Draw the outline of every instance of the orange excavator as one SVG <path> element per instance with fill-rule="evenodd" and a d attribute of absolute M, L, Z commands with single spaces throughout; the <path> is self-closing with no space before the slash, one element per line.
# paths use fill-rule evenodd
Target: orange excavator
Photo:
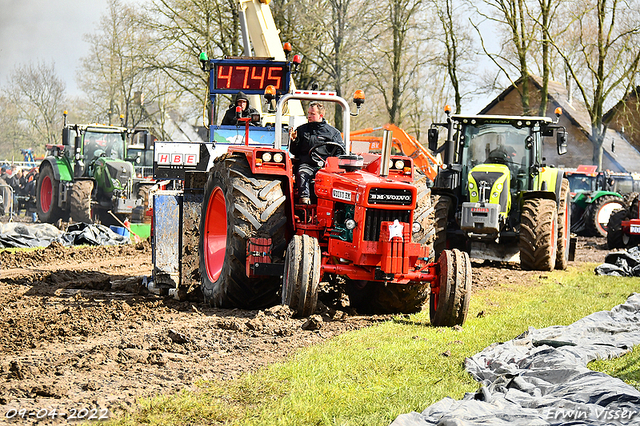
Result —
<path fill-rule="evenodd" d="M 350 138 L 352 142 L 365 142 L 369 143 L 368 151 L 376 151 L 381 149 L 382 143 L 382 137 L 374 136 L 367 136 L 372 133 L 382 130 L 388 130 L 392 132 L 393 140 L 393 147 L 402 152 L 402 154 L 413 158 L 414 164 L 420 170 L 433 182 L 438 172 L 441 162 L 436 158 L 418 141 L 407 133 L 402 129 L 393 124 L 385 124 L 384 126 L 375 128 L 368 128 L 350 132 Z"/>

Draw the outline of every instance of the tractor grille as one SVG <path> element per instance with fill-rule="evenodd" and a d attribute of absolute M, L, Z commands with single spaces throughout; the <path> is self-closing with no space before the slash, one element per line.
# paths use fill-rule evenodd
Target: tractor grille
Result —
<path fill-rule="evenodd" d="M 122 161 L 118 161 L 116 162 L 108 162 L 106 163 L 109 176 L 113 179 L 117 179 L 120 183 L 122 187 L 126 187 L 126 186 L 130 179 L 133 174 L 133 165 L 130 163 Z"/>
<path fill-rule="evenodd" d="M 385 210 L 368 208 L 366 212 L 364 234 L 363 239 L 366 241 L 378 241 L 380 236 L 381 223 L 385 221 L 393 222 L 396 218 L 399 222 L 410 223 L 410 211 L 406 210 Z"/>
<path fill-rule="evenodd" d="M 408 206 L 412 204 L 412 196 L 411 191 L 407 189 L 387 188 L 372 188 L 370 190 L 368 200 L 369 204 L 391 204 Z"/>

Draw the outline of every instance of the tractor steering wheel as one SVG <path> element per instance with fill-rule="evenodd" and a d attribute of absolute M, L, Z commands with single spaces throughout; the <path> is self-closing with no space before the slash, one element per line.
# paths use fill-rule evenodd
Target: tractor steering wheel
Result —
<path fill-rule="evenodd" d="M 314 145 L 309 151 L 309 156 L 319 167 L 323 167 L 328 157 L 336 157 L 345 153 L 343 145 L 337 142 L 331 141 L 327 141 L 322 143 Z"/>

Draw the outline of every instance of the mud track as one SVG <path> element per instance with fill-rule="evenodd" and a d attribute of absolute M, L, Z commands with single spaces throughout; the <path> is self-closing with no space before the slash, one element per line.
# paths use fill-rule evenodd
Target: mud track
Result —
<path fill-rule="evenodd" d="M 122 247 L 68 248 L 56 245 L 34 251 L 0 252 L 2 267 L 0 278 L 0 424 L 6 422 L 5 413 L 14 408 L 34 411 L 55 408 L 60 412 L 85 408 L 108 408 L 111 414 L 133 405 L 138 397 L 172 393 L 191 386 L 199 379 L 231 379 L 282 359 L 299 348 L 317 343 L 342 333 L 390 320 L 392 316 L 361 316 L 347 307 L 337 310 L 324 307 L 311 320 L 294 318 L 286 307 L 278 306 L 262 311 L 227 310 L 210 308 L 197 301 L 182 302 L 148 293 L 142 283 L 152 270 L 150 247 L 147 243 Z M 499 269 L 494 265 L 474 265 L 473 284 L 475 288 L 489 287 L 501 281 L 530 282 L 541 272 L 525 272 L 516 267 Z M 602 239 L 580 239 L 576 261 L 602 262 L 607 251 Z M 27 420 L 14 421 L 8 424 L 24 424 Z M 39 424 L 52 423 L 40 420 Z"/>

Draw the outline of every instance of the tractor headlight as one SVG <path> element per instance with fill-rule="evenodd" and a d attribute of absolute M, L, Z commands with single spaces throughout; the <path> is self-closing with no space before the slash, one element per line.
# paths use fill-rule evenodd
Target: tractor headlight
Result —
<path fill-rule="evenodd" d="M 503 186 L 502 183 L 498 183 L 496 187 L 496 188 L 498 191 L 502 190 Z"/>
<path fill-rule="evenodd" d="M 401 170 L 404 168 L 404 164 L 405 164 L 403 160 L 397 160 L 395 163 L 395 168 Z"/>
<path fill-rule="evenodd" d="M 470 190 L 474 189 L 474 185 L 473 182 L 469 182 L 469 186 L 468 184 Z"/>
<path fill-rule="evenodd" d="M 472 197 L 476 197 L 477 196 L 477 192 L 476 191 L 472 191 L 471 195 Z"/>
<path fill-rule="evenodd" d="M 345 226 L 347 230 L 353 230 L 356 226 L 356 221 L 353 219 L 347 219 L 345 222 Z"/>
<path fill-rule="evenodd" d="M 415 222 L 412 225 L 412 232 L 415 233 L 419 232 L 423 229 L 422 228 L 420 224 L 421 223 Z"/>
<path fill-rule="evenodd" d="M 499 192 L 495 192 L 491 195 L 495 198 L 497 198 L 499 194 L 497 193 Z"/>
<path fill-rule="evenodd" d="M 273 161 L 277 163 L 281 163 L 283 160 L 283 154 L 278 152 L 273 155 Z"/>
<path fill-rule="evenodd" d="M 263 153 L 261 159 L 262 157 L 263 162 L 270 162 L 272 159 L 272 155 L 270 154 L 272 153 L 267 152 Z"/>

